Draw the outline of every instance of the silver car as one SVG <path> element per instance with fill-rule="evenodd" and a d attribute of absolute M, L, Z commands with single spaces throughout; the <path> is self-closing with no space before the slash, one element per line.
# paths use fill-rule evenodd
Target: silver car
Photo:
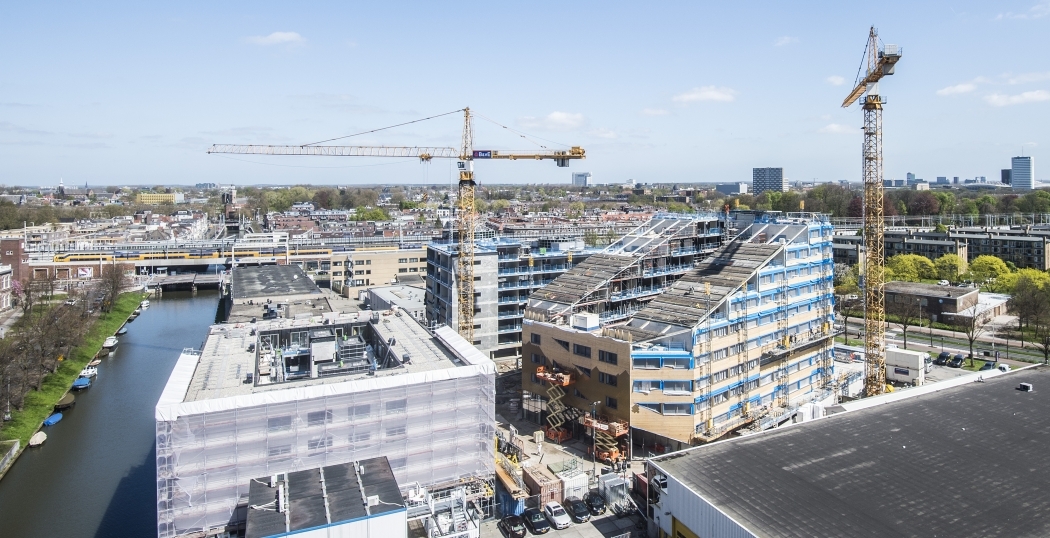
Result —
<path fill-rule="evenodd" d="M 545 504 L 543 508 L 544 515 L 551 524 L 554 527 L 559 530 L 567 528 L 571 525 L 571 518 L 561 505 L 557 501 L 552 501 Z"/>

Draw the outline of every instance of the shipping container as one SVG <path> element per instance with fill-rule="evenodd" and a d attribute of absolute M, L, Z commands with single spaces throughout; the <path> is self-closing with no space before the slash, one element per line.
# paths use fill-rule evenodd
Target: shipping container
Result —
<path fill-rule="evenodd" d="M 589 478 L 587 474 L 579 471 L 569 472 L 560 473 L 556 475 L 563 482 L 563 499 L 574 497 L 582 499 L 589 492 Z"/>
<path fill-rule="evenodd" d="M 537 467 L 525 467 L 523 470 L 523 480 L 528 487 L 530 495 L 539 496 L 539 506 L 551 501 L 563 502 L 563 485 L 561 480 L 557 478 L 545 469 Z"/>
<path fill-rule="evenodd" d="M 496 486 L 497 500 L 500 507 L 500 512 L 502 516 L 519 515 L 525 511 L 525 498 L 516 498 L 508 492 L 499 481 L 496 481 Z"/>

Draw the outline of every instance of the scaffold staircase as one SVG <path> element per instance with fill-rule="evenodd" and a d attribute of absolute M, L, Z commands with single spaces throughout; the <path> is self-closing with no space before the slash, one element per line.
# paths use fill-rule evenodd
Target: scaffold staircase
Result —
<path fill-rule="evenodd" d="M 832 348 L 834 331 L 833 322 L 833 260 L 830 249 L 823 243 L 820 248 L 822 253 L 820 273 L 821 281 L 819 289 L 822 296 L 821 303 L 822 332 L 826 338 L 820 356 L 820 364 L 822 375 L 822 384 L 824 389 L 831 389 L 834 383 L 833 370 L 833 357 Z M 827 241 L 831 237 L 822 235 L 822 240 Z"/>

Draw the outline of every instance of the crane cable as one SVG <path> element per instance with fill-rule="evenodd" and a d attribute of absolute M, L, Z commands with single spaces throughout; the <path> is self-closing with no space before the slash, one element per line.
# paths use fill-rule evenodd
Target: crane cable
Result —
<path fill-rule="evenodd" d="M 544 145 L 534 141 L 530 138 L 534 138 L 566 147 L 571 147 L 567 144 L 562 143 L 523 133 L 500 123 L 479 113 L 475 112 L 474 115 L 516 134 L 521 138 L 530 142 L 544 149 L 550 149 Z"/>
<path fill-rule="evenodd" d="M 301 145 L 300 147 L 306 147 L 333 141 L 357 136 L 394 128 L 424 121 L 462 112 L 465 109 L 459 109 L 453 111 L 428 117 L 385 127 L 329 139 Z"/>

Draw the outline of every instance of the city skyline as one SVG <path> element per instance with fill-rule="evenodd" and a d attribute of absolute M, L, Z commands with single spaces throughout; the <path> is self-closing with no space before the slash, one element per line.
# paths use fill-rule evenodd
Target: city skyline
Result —
<path fill-rule="evenodd" d="M 332 184 L 447 183 L 455 164 L 438 160 L 426 166 L 409 159 L 264 158 L 204 154 L 210 143 L 302 144 L 396 124 L 469 106 L 477 112 L 475 148 L 528 149 L 560 143 L 584 146 L 588 159 L 565 170 L 548 163 L 478 163 L 480 183 L 570 183 L 572 172 L 591 172 L 603 182 L 747 182 L 754 166 L 783 166 L 792 182 L 860 180 L 861 111 L 838 107 L 854 80 L 868 25 L 875 23 L 884 42 L 903 46 L 903 61 L 885 84 L 885 178 L 994 175 L 1020 153 L 1038 157 L 1049 142 L 1032 119 L 1050 108 L 1050 68 L 1038 45 L 1050 22 L 1050 1 L 1016 1 L 986 5 L 976 2 L 859 6 L 832 10 L 817 2 L 790 7 L 767 2 L 747 6 L 674 4 L 655 10 L 620 4 L 538 5 L 525 11 L 497 5 L 461 4 L 443 10 L 327 5 L 311 9 L 255 5 L 156 7 L 4 5 L 0 13 L 0 65 L 0 183 L 28 185 L 89 184 Z M 457 146 L 462 119 L 451 116 L 345 140 L 338 143 Z"/>

